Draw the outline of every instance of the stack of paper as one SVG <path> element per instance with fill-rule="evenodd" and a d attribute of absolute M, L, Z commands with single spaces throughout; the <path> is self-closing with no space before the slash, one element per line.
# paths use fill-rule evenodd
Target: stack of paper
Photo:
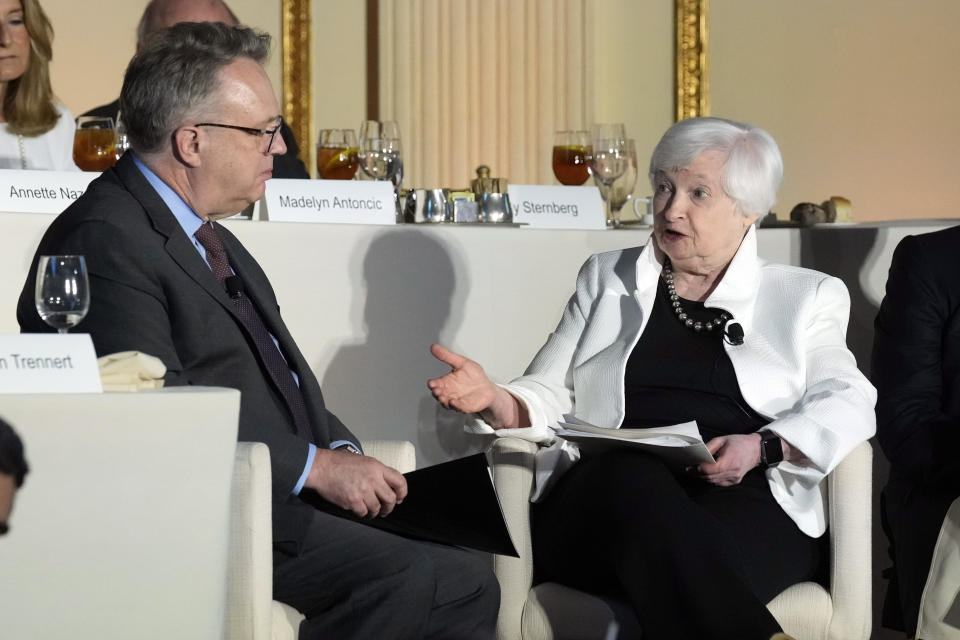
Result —
<path fill-rule="evenodd" d="M 615 447 L 628 447 L 642 449 L 658 455 L 669 462 L 687 466 L 703 463 L 713 463 L 715 460 L 703 441 L 695 421 L 670 426 L 641 429 L 617 429 L 603 428 L 577 421 L 577 422 L 560 422 L 562 428 L 556 431 L 556 436 L 575 443 L 584 451 L 600 451 Z"/>

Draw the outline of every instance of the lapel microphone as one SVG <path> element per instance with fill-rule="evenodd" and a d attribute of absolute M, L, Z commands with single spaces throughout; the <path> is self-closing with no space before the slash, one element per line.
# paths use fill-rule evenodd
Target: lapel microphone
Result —
<path fill-rule="evenodd" d="M 228 294 L 233 299 L 239 298 L 244 294 L 244 289 L 242 281 L 239 276 L 233 275 L 224 279 L 223 283 Z M 741 335 L 742 337 L 742 330 Z"/>
<path fill-rule="evenodd" d="M 729 345 L 738 346 L 744 344 L 744 332 L 742 327 L 739 323 L 730 321 L 726 326 L 724 330 L 724 339 Z"/>

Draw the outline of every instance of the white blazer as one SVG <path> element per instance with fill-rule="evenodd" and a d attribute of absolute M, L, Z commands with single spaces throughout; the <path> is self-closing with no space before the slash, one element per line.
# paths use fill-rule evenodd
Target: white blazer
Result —
<path fill-rule="evenodd" d="M 810 462 L 805 466 L 784 462 L 766 472 L 774 497 L 803 532 L 816 538 L 826 530 L 826 514 L 821 480 L 858 444 L 875 434 L 875 389 L 860 372 L 845 340 L 850 304 L 846 287 L 841 280 L 810 269 L 767 263 L 756 256 L 756 231 L 751 227 L 720 282 L 704 304 L 729 311 L 744 329 L 744 343 L 737 346 L 724 343 L 746 403 L 772 421 L 767 427 L 804 453 Z M 561 320 L 523 376 L 503 386 L 527 406 L 532 427 L 498 431 L 499 435 L 517 436 L 546 444 L 554 441 L 553 428 L 567 414 L 601 427 L 620 428 L 625 414 L 624 377 L 627 360 L 645 327 L 655 299 L 661 267 L 650 244 L 591 256 L 580 270 L 574 295 L 569 300 Z M 560 456 L 560 445 L 541 450 L 538 460 L 536 501 L 577 455 L 568 443 Z M 474 431 L 490 433 L 494 430 L 479 420 L 472 425 Z"/>

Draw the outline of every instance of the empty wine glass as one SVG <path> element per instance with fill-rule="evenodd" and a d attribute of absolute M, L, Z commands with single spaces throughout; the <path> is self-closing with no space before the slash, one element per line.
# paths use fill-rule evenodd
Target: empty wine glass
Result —
<path fill-rule="evenodd" d="M 626 167 L 623 173 L 613 181 L 610 186 L 604 185 L 594 176 L 602 198 L 609 204 L 609 216 L 606 221 L 608 225 L 618 229 L 621 225 L 621 211 L 623 206 L 632 198 L 632 194 L 635 187 L 638 175 L 637 166 L 637 159 L 634 140 L 627 139 L 624 146 L 624 155 Z"/>
<path fill-rule="evenodd" d="M 89 309 L 90 295 L 88 277 L 84 257 L 77 255 L 61 255 L 57 256 L 39 256 L 35 286 L 35 306 L 41 318 L 61 334 L 65 334 L 85 317 Z"/>
<path fill-rule="evenodd" d="M 590 146 L 590 133 L 586 131 L 572 131 L 567 130 L 555 132 L 552 154 L 552 166 L 554 174 L 559 182 L 564 185 L 581 185 L 589 178 Z"/>
<path fill-rule="evenodd" d="M 608 195 L 613 182 L 625 172 L 627 167 L 627 162 L 624 150 L 626 145 L 625 126 L 621 123 L 613 124 L 595 124 L 593 128 L 593 134 L 591 160 L 591 170 L 594 177 L 605 189 L 601 189 L 601 197 L 605 190 Z M 604 196 L 607 223 L 612 225 L 612 216 L 609 200 Z"/>
<path fill-rule="evenodd" d="M 88 171 L 102 172 L 111 167 L 117 160 L 116 145 L 117 141 L 113 118 L 108 117 L 79 116 L 76 122 L 73 150 L 73 161 L 81 170 Z"/>

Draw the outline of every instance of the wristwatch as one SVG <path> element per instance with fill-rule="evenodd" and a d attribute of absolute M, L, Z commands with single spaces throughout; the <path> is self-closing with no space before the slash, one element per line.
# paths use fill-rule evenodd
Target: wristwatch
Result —
<path fill-rule="evenodd" d="M 782 441 L 780 437 L 771 431 L 758 432 L 761 438 L 760 449 L 760 467 L 763 469 L 773 467 L 780 463 L 784 459 Z"/>
<path fill-rule="evenodd" d="M 346 443 L 338 446 L 333 450 L 342 450 L 358 455 L 362 455 L 362 453 L 357 447 L 350 443 Z"/>

